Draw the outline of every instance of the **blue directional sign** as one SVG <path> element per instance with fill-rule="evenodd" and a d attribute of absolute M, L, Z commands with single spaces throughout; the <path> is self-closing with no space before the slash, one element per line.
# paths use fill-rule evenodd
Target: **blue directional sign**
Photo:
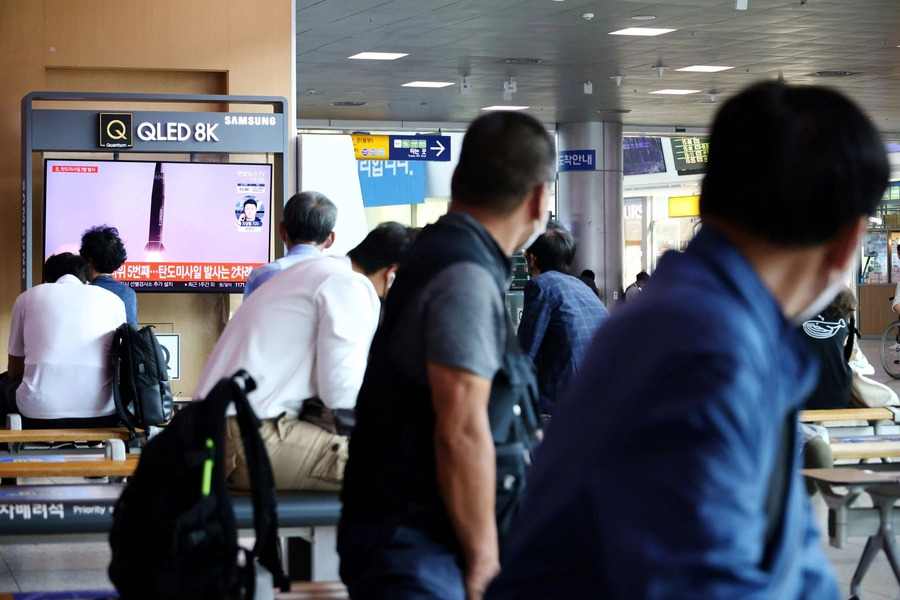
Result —
<path fill-rule="evenodd" d="M 574 150 L 572 151 L 560 151 L 558 157 L 558 171 L 589 170 L 596 170 L 596 150 Z"/>
<path fill-rule="evenodd" d="M 409 161 L 381 160 L 357 160 L 359 177 L 364 206 L 368 207 L 415 204 L 422 204 L 425 200 L 425 165 Z"/>
<path fill-rule="evenodd" d="M 389 149 L 389 159 L 402 161 L 411 160 L 437 161 L 441 162 L 450 161 L 450 154 L 451 138 L 447 136 L 436 136 L 432 135 L 418 136 L 397 136 L 391 135 Z"/>

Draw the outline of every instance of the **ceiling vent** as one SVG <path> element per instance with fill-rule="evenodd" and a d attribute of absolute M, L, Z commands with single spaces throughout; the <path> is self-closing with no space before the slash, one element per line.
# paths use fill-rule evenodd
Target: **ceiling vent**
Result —
<path fill-rule="evenodd" d="M 522 65 L 528 65 L 539 64 L 543 62 L 543 59 L 535 58 L 509 58 L 504 60 L 507 64 Z"/>
<path fill-rule="evenodd" d="M 846 77 L 856 74 L 848 71 L 834 70 L 815 71 L 812 75 L 818 77 L 831 78 Z"/>
<path fill-rule="evenodd" d="M 364 102 L 356 102 L 346 101 L 344 102 L 332 102 L 331 105 L 335 107 L 359 107 L 364 106 L 368 103 Z"/>

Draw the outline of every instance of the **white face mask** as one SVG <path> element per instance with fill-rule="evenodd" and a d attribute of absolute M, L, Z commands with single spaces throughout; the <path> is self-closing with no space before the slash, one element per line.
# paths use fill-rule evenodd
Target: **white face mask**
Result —
<path fill-rule="evenodd" d="M 828 307 L 843 289 L 846 285 L 841 279 L 827 286 L 813 301 L 807 308 L 791 320 L 794 325 L 798 327 L 802 326 L 805 322 L 819 315 L 821 311 Z"/>
<path fill-rule="evenodd" d="M 534 230 L 532 234 L 526 241 L 522 246 L 522 248 L 528 249 L 538 238 L 546 232 L 547 226 L 547 220 L 535 219 L 533 223 Z"/>

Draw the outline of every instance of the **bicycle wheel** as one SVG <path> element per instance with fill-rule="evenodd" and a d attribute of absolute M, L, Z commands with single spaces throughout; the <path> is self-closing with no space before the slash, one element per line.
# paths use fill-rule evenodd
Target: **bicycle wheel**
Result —
<path fill-rule="evenodd" d="M 891 377 L 895 379 L 900 379 L 900 321 L 893 323 L 887 327 L 882 336 L 882 340 L 880 352 L 881 361 L 886 373 Z"/>

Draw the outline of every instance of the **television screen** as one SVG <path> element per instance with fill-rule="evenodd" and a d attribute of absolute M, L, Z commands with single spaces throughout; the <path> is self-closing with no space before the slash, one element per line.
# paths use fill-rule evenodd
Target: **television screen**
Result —
<path fill-rule="evenodd" d="M 241 292 L 250 270 L 269 261 L 270 236 L 271 164 L 46 160 L 45 164 L 44 259 L 54 254 L 67 251 L 78 253 L 83 232 L 94 225 L 116 226 L 126 248 L 128 260 L 113 276 L 139 291 Z"/>
<path fill-rule="evenodd" d="M 679 175 L 694 175 L 706 173 L 706 166 L 708 159 L 709 143 L 705 138 L 690 137 L 688 138 L 672 138 L 671 140 L 676 169 Z"/>
<path fill-rule="evenodd" d="M 666 168 L 661 139 L 653 137 L 623 137 L 623 167 L 624 175 L 640 175 L 666 172 Z"/>

